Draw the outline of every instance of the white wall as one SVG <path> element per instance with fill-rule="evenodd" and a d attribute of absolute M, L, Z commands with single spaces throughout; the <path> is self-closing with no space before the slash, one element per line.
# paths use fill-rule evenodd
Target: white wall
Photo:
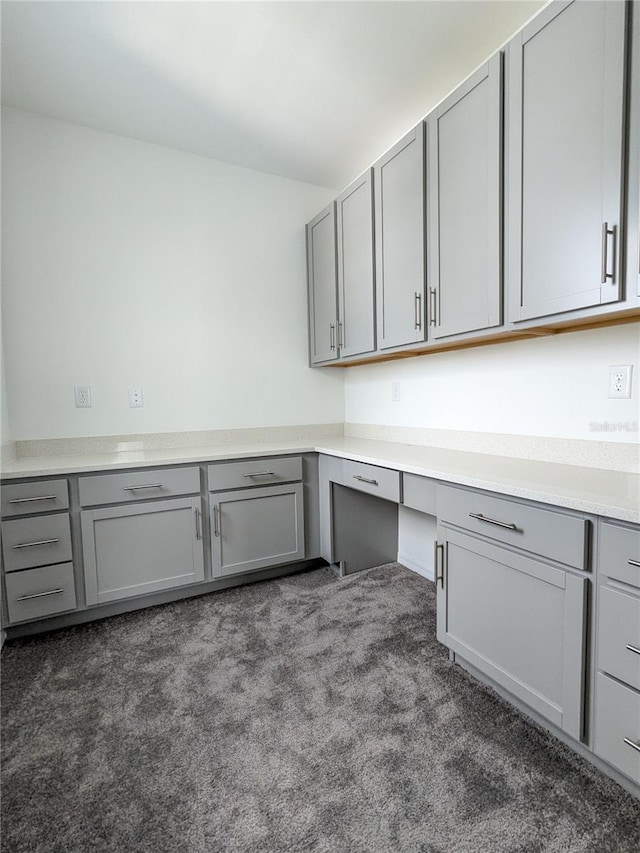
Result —
<path fill-rule="evenodd" d="M 233 166 L 182 152 L 7 108 L 3 117 L 3 314 L 7 388 L 13 439 L 44 438 L 337 422 L 344 420 L 342 372 L 307 368 L 306 287 L 304 224 L 334 196 L 332 191 Z M 92 409 L 75 409 L 73 388 L 80 383 L 92 386 L 94 405 Z M 144 409 L 129 409 L 128 388 L 134 384 L 143 388 Z"/>
<path fill-rule="evenodd" d="M 401 426 L 638 443 L 639 400 L 640 330 L 638 323 L 431 355 L 388 363 L 350 368 L 345 380 L 345 419 L 347 423 Z M 609 365 L 633 364 L 632 398 L 625 400 L 607 398 Z M 401 402 L 391 402 L 391 384 L 400 381 Z M 611 429 L 605 431 L 594 429 L 593 424 L 609 424 Z"/>

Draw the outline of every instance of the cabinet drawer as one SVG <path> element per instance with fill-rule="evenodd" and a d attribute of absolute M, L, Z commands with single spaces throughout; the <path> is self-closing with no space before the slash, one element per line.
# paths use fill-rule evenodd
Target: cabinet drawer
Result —
<path fill-rule="evenodd" d="M 199 469 L 195 467 L 169 469 L 157 469 L 84 477 L 79 478 L 80 506 L 90 506 L 102 504 L 127 503 L 174 496 L 194 494 L 200 492 L 200 482 Z"/>
<path fill-rule="evenodd" d="M 640 693 L 617 682 L 605 675 L 598 673 L 596 684 L 595 728 L 594 747 L 595 753 L 621 771 L 635 782 L 640 784 Z"/>
<path fill-rule="evenodd" d="M 400 475 L 398 471 L 344 459 L 343 468 L 343 484 L 348 487 L 360 490 L 383 498 L 398 503 L 400 498 Z"/>
<path fill-rule="evenodd" d="M 640 587 L 640 530 L 621 526 L 602 521 L 600 529 L 599 564 L 599 572 L 603 575 L 634 586 Z"/>
<path fill-rule="evenodd" d="M 38 619 L 76 608 L 76 603 L 73 567 L 71 562 L 52 566 L 47 566 L 8 574 L 5 578 L 9 619 L 11 623 Z"/>
<path fill-rule="evenodd" d="M 640 599 L 615 590 L 604 587 L 600 589 L 598 636 L 598 668 L 640 690 Z"/>
<path fill-rule="evenodd" d="M 287 482 L 301 481 L 302 477 L 302 457 L 288 457 L 282 458 L 248 459 L 228 463 L 212 464 L 208 466 L 209 486 L 209 491 L 218 491 L 257 486 L 265 486 Z"/>
<path fill-rule="evenodd" d="M 555 510 L 546 510 L 504 499 L 495 498 L 482 494 L 441 485 L 438 490 L 438 519 L 445 525 L 452 524 L 466 530 L 534 553 L 579 569 L 587 569 L 587 543 L 589 524 L 588 519 L 567 515 Z"/>
<path fill-rule="evenodd" d="M 6 517 L 63 510 L 69 507 L 68 487 L 66 478 L 59 480 L 43 481 L 15 484 L 3 484 L 2 488 L 1 501 L 2 517 Z"/>
<path fill-rule="evenodd" d="M 5 571 L 9 572 L 26 568 L 70 561 L 72 557 L 71 546 L 70 524 L 68 514 L 49 515 L 5 521 L 2 525 L 2 543 Z"/>
<path fill-rule="evenodd" d="M 430 478 L 412 474 L 406 473 L 403 476 L 403 504 L 408 507 L 434 516 L 437 516 L 437 488 L 438 484 L 436 480 Z"/>

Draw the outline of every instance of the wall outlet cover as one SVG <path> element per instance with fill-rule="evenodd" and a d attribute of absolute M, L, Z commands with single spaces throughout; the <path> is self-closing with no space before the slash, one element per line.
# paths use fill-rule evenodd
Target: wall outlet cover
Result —
<path fill-rule="evenodd" d="M 91 386 L 80 385 L 74 387 L 75 401 L 75 406 L 78 408 L 90 408 L 92 405 Z"/>
<path fill-rule="evenodd" d="M 616 365 L 609 368 L 609 381 L 608 398 L 631 398 L 631 385 L 632 365 Z"/>

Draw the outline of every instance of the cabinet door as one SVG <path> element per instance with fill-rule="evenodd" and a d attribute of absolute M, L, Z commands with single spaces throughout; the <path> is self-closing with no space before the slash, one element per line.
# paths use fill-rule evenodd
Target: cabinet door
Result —
<path fill-rule="evenodd" d="M 378 349 L 387 349 L 426 340 L 424 301 L 425 285 L 424 182 L 424 124 L 420 123 L 377 162 L 374 167 L 376 284 L 377 302 Z"/>
<path fill-rule="evenodd" d="M 337 337 L 337 290 L 336 267 L 335 218 L 335 206 L 333 203 L 307 225 L 307 241 L 310 361 L 314 365 L 332 361 L 338 358 Z"/>
<path fill-rule="evenodd" d="M 373 193 L 372 169 L 368 171 L 344 191 L 337 199 L 338 288 L 339 298 L 338 341 L 341 357 L 367 353 L 375 350 L 375 303 L 373 240 Z"/>
<path fill-rule="evenodd" d="M 82 526 L 84 566 L 87 604 L 98 604 L 194 583 L 204 579 L 204 567 L 201 528 L 201 499 L 197 497 L 82 511 Z"/>
<path fill-rule="evenodd" d="M 510 319 L 515 322 L 620 300 L 620 226 L 621 222 L 626 2 L 556 2 L 541 12 L 509 45 L 509 237 Z"/>
<path fill-rule="evenodd" d="M 303 559 L 305 554 L 304 539 L 303 486 L 299 483 L 295 484 L 252 489 L 211 495 L 211 539 L 214 577 L 224 577 Z"/>
<path fill-rule="evenodd" d="M 500 325 L 502 289 L 502 54 L 497 54 L 438 107 L 429 117 L 430 279 L 429 286 L 430 322 L 434 339 Z"/>
<path fill-rule="evenodd" d="M 587 579 L 457 532 L 439 528 L 439 539 L 445 543 L 444 579 L 438 583 L 438 639 L 468 662 L 576 739 L 581 737 L 584 700 L 583 678 L 586 643 L 586 611 Z"/>
<path fill-rule="evenodd" d="M 629 146 L 629 187 L 627 199 L 627 249 L 626 264 L 627 272 L 626 279 L 628 296 L 635 295 L 640 298 L 640 5 L 636 1 L 631 8 L 633 18 L 632 25 L 630 121 Z"/>

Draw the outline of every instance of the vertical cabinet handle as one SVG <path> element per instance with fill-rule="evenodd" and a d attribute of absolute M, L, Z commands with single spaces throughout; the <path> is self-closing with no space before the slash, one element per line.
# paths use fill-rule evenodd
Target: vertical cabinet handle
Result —
<path fill-rule="evenodd" d="M 616 227 L 609 228 L 609 222 L 604 222 L 602 226 L 601 268 L 601 283 L 606 284 L 608 280 L 614 281 L 614 272 L 608 272 L 608 255 L 609 237 L 612 237 L 612 257 L 613 261 L 612 266 L 615 270 L 616 229 Z"/>
<path fill-rule="evenodd" d="M 331 351 L 336 349 L 335 336 L 335 324 L 331 323 L 333 324 L 330 324 L 330 347 Z"/>
<path fill-rule="evenodd" d="M 214 536 L 219 538 L 220 534 L 220 529 L 219 510 L 218 506 L 214 505 L 213 509 L 214 527 Z"/>
<path fill-rule="evenodd" d="M 422 328 L 422 312 L 421 307 L 422 297 L 419 292 L 414 292 L 414 327 L 417 331 Z"/>
<path fill-rule="evenodd" d="M 344 346 L 344 325 L 342 321 L 338 321 L 338 347 L 342 349 Z"/>
<path fill-rule="evenodd" d="M 196 540 L 201 540 L 202 536 L 201 531 L 201 526 L 200 511 L 197 507 L 195 510 L 196 536 Z"/>
<path fill-rule="evenodd" d="M 444 545 L 440 544 L 435 539 L 434 544 L 434 569 L 436 588 L 439 581 L 443 590 L 444 588 L 444 559 L 438 560 L 439 555 L 444 558 Z"/>
<path fill-rule="evenodd" d="M 431 288 L 429 292 L 430 296 L 430 325 L 435 327 L 437 323 L 436 316 L 436 304 L 437 306 L 436 297 L 436 288 Z"/>

